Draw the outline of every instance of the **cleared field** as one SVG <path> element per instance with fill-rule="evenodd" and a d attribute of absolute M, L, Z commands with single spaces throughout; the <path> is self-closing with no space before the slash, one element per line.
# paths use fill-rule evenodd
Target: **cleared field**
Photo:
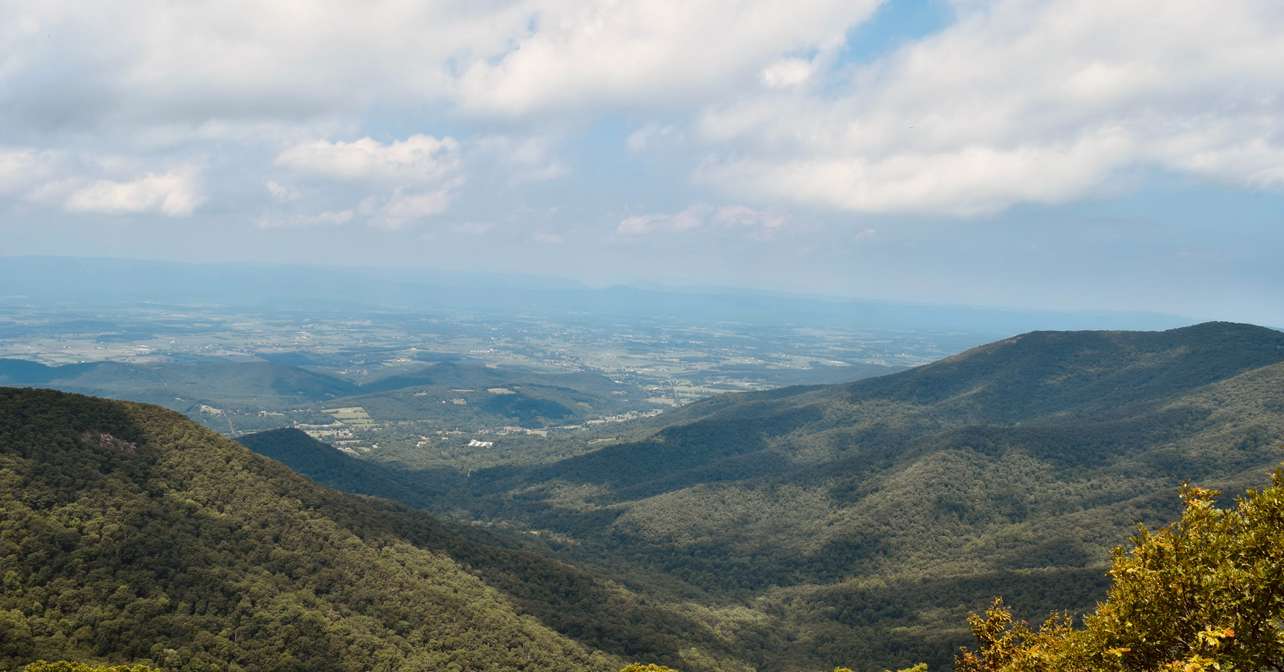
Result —
<path fill-rule="evenodd" d="M 376 424 L 369 415 L 364 407 L 356 406 L 344 407 L 328 409 L 322 409 L 323 412 L 331 416 L 344 425 L 362 429 L 375 428 Z"/>

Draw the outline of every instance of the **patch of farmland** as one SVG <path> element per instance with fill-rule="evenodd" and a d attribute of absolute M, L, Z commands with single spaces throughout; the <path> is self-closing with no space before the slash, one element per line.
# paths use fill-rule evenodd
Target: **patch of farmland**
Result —
<path fill-rule="evenodd" d="M 357 406 L 322 409 L 323 412 L 329 415 L 339 422 L 345 425 L 360 429 L 370 429 L 376 427 L 376 424 L 369 415 L 364 407 Z"/>

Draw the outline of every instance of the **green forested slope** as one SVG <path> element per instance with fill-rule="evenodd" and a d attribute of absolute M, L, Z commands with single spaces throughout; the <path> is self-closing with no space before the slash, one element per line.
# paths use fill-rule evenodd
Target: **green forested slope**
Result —
<path fill-rule="evenodd" d="M 296 472 L 313 480 L 347 492 L 391 498 L 414 506 L 424 506 L 432 501 L 433 487 L 428 473 L 404 473 L 377 463 L 361 460 L 314 439 L 299 429 L 283 428 L 243 436 L 237 440 L 256 453 L 291 466 Z"/>
<path fill-rule="evenodd" d="M 1061 607 L 1083 612 L 1104 594 L 1109 548 L 1138 524 L 1168 523 L 1180 509 L 1174 490 L 1184 480 L 1240 491 L 1284 458 L 1284 333 L 1247 325 L 1212 323 L 1163 332 L 1036 332 L 994 343 L 919 369 L 846 385 L 797 388 L 722 397 L 691 405 L 666 417 L 669 424 L 644 441 L 608 446 L 586 455 L 531 468 L 476 471 L 445 492 L 439 479 L 425 504 L 541 532 L 572 558 L 603 566 L 644 586 L 658 575 L 677 581 L 710 608 L 710 619 L 753 663 L 773 670 L 857 660 L 906 665 L 925 658 L 939 669 L 967 637 L 963 616 L 1002 593 L 1020 614 L 1039 615 Z"/>
<path fill-rule="evenodd" d="M 452 541 L 449 532 L 421 514 L 328 491 L 172 413 L 158 408 L 46 391 L 0 389 L 0 633 L 0 665 L 7 667 L 40 657 L 152 662 L 171 670 L 411 670 L 612 669 L 619 662 L 589 649 L 518 613 L 514 599 L 487 585 L 445 552 L 431 547 Z"/>
<path fill-rule="evenodd" d="M 625 658 L 650 660 L 702 669 L 746 669 L 742 643 L 730 640 L 717 629 L 723 622 L 706 607 L 681 596 L 666 595 L 661 599 L 640 595 L 617 584 L 614 572 L 589 572 L 552 559 L 544 549 L 513 541 L 514 535 L 497 536 L 469 527 L 443 526 L 428 515 L 369 500 L 364 505 L 377 509 L 381 516 L 378 524 L 420 547 L 445 552 L 488 583 L 510 596 L 519 606 L 559 632 L 591 646 Z M 258 453 L 298 467 L 300 474 L 350 492 L 388 497 L 419 506 L 430 504 L 450 480 L 440 472 L 406 472 L 349 456 L 294 429 L 282 429 L 241 437 L 240 441 Z M 665 581 L 663 576 L 648 575 L 633 583 L 640 588 L 649 588 L 651 580 Z M 335 515 L 343 515 L 342 501 L 336 503 Z"/>

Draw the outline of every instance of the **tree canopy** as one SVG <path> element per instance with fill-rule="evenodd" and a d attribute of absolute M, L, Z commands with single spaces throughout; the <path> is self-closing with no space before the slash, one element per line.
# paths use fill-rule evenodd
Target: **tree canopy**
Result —
<path fill-rule="evenodd" d="M 30 663 L 23 668 L 23 672 L 162 672 L 156 668 L 142 664 L 101 664 L 67 661 L 47 661 L 41 660 Z"/>
<path fill-rule="evenodd" d="M 1107 599 L 1076 628 L 1068 614 L 1054 615 L 1037 630 L 1015 619 L 1000 599 L 983 615 L 974 615 L 970 622 L 978 645 L 959 654 L 954 668 L 959 672 L 1130 672 L 1153 671 L 1189 672 L 1278 670 L 1284 658 L 1284 468 L 1276 471 L 1268 488 L 1248 491 L 1228 509 L 1216 506 L 1218 491 L 1186 485 L 1181 492 L 1186 507 L 1179 521 L 1154 533 L 1142 528 L 1128 550 L 1115 550 Z"/>

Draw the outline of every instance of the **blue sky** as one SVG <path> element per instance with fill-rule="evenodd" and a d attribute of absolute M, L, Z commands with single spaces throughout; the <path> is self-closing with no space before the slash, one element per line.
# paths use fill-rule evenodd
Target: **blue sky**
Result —
<path fill-rule="evenodd" d="M 728 0 L 413 2 L 390 0 L 340 8 L 309 3 L 174 3 L 128 0 L 108 6 L 0 1 L 7 22 L 0 29 L 0 253 L 396 266 L 545 274 L 600 284 L 734 286 L 895 300 L 1052 308 L 1133 309 L 1284 324 L 1284 225 L 1284 6 L 1274 0 L 1143 2 L 1139 0 L 768 1 Z"/>

